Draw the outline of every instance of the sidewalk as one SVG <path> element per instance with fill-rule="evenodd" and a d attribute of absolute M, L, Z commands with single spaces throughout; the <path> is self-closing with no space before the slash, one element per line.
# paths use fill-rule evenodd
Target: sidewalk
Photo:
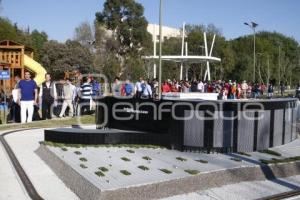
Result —
<path fill-rule="evenodd" d="M 7 200 L 27 200 L 31 199 L 28 197 L 26 192 L 22 185 L 22 184 L 9 160 L 8 156 L 5 151 L 4 148 L 0 142 L 0 156 L 1 160 L 0 169 L 0 199 Z"/>
<path fill-rule="evenodd" d="M 16 156 L 35 188 L 42 198 L 52 200 L 75 200 L 79 198 L 68 188 L 65 185 L 45 163 L 35 154 L 35 150 L 39 147 L 39 141 L 43 140 L 43 129 L 39 129 L 37 130 L 29 130 L 21 132 L 13 133 L 4 137 L 9 145 L 10 145 Z M 13 172 L 13 167 L 5 154 L 3 147 L 1 145 L 0 152 L 0 156 L 3 160 L 1 158 L 0 173 L 0 199 L 11 200 L 23 200 L 29 199 L 26 195 L 26 191 L 22 188 L 22 184 L 19 180 L 15 172 Z"/>
<path fill-rule="evenodd" d="M 162 200 L 213 200 L 211 199 L 218 200 L 245 200 L 256 199 L 277 194 L 290 191 L 294 189 L 300 189 L 300 175 L 297 176 L 289 177 L 288 178 L 263 181 L 243 182 L 235 184 L 228 185 L 220 187 L 212 188 L 208 190 L 200 191 L 195 192 L 161 199 Z M 300 197 L 295 197 L 293 200 L 300 199 Z"/>

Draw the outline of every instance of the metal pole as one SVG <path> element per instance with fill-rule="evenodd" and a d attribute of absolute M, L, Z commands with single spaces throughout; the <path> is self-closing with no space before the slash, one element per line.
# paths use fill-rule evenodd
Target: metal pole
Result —
<path fill-rule="evenodd" d="M 154 48 L 153 55 L 155 58 L 156 54 L 156 24 L 154 24 L 154 31 L 153 36 Z M 156 70 L 156 62 L 154 58 L 153 73 L 153 78 L 156 78 L 157 75 Z"/>
<path fill-rule="evenodd" d="M 182 44 L 181 55 L 183 58 L 184 54 L 184 50 L 185 36 L 185 23 L 183 23 L 182 32 Z M 181 61 L 180 72 L 180 78 L 178 79 L 183 80 L 183 61 Z"/>
<path fill-rule="evenodd" d="M 6 106 L 7 102 L 6 95 L 6 80 L 3 80 L 3 84 L 4 90 L 3 89 L 4 93 L 4 102 L 3 111 L 4 113 L 3 124 L 6 124 Z"/>
<path fill-rule="evenodd" d="M 162 93 L 161 89 L 162 75 L 162 1 L 164 0 L 160 0 L 159 18 L 159 33 L 160 37 L 159 42 L 159 74 L 158 91 L 158 98 L 161 99 L 162 94 L 160 93 Z"/>
<path fill-rule="evenodd" d="M 253 30 L 254 34 L 253 33 L 254 37 L 254 51 L 253 56 L 254 54 L 253 58 L 254 56 L 254 67 L 253 72 L 254 70 L 253 77 L 253 83 L 255 83 L 256 79 L 255 74 L 256 70 L 255 67 L 256 69 L 255 63 L 256 65 L 256 58 L 255 53 L 256 49 L 255 40 L 255 29 L 253 26 Z"/>
<path fill-rule="evenodd" d="M 280 90 L 280 83 L 281 79 L 280 81 L 281 77 L 281 73 L 280 75 L 281 72 L 280 59 L 280 48 L 281 48 L 279 43 L 278 50 L 278 93 Z"/>
<path fill-rule="evenodd" d="M 188 56 L 188 45 L 186 41 L 185 44 L 185 55 Z M 186 73 L 185 78 L 187 82 L 188 80 L 188 68 L 189 68 L 187 64 L 186 66 Z"/>
<path fill-rule="evenodd" d="M 267 55 L 267 59 L 268 71 L 267 85 L 268 87 L 269 83 L 270 75 L 269 64 L 270 64 L 269 61 L 269 55 Z"/>

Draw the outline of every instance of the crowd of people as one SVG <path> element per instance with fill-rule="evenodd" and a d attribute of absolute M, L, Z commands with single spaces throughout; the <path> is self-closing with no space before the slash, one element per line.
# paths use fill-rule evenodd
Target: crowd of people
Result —
<path fill-rule="evenodd" d="M 50 73 L 45 74 L 45 80 L 39 88 L 35 81 L 31 78 L 31 74 L 27 71 L 24 75 L 24 80 L 17 76 L 14 77 L 16 83 L 12 92 L 12 97 L 10 101 L 10 106 L 9 121 L 24 123 L 42 119 L 44 120 L 53 118 L 54 117 L 62 118 L 67 116 L 72 117 L 79 115 L 91 114 L 93 106 L 93 98 L 100 94 L 100 84 L 91 77 L 83 77 L 81 81 L 77 84 L 73 84 L 69 78 L 53 81 Z M 38 114 L 41 108 L 41 116 Z"/>
<path fill-rule="evenodd" d="M 206 82 L 194 80 L 195 81 L 186 81 L 184 80 L 178 81 L 175 79 L 171 80 L 169 79 L 164 81 L 161 86 L 161 90 L 163 93 L 174 92 L 189 93 L 189 92 L 212 93 L 218 93 L 218 99 L 238 99 L 255 98 L 259 98 L 265 95 L 270 98 L 272 98 L 274 93 L 274 86 L 271 82 L 268 85 L 256 83 L 248 83 L 244 80 L 243 82 L 239 83 L 238 82 L 229 80 L 228 82 L 219 80 L 215 81 L 210 81 Z M 157 79 L 153 79 L 152 81 L 143 79 L 142 76 L 136 83 L 132 83 L 128 78 L 125 82 L 121 82 L 119 78 L 117 77 L 114 82 L 112 91 L 114 96 L 134 96 L 137 98 L 157 98 L 158 94 L 158 83 Z M 281 83 L 280 88 L 281 95 L 283 96 L 286 87 Z"/>
<path fill-rule="evenodd" d="M 91 77 L 82 77 L 76 84 L 67 78 L 56 81 L 52 80 L 51 74 L 47 73 L 45 76 L 45 80 L 39 88 L 31 76 L 30 72 L 26 71 L 23 81 L 18 75 L 14 77 L 16 83 L 12 93 L 12 97 L 10 103 L 10 112 L 9 117 L 10 121 L 25 123 L 33 120 L 46 119 L 51 119 L 54 117 L 62 118 L 68 116 L 72 117 L 78 115 L 91 114 L 93 111 L 95 98 L 102 95 L 103 87 L 100 83 Z M 176 93 L 198 92 L 203 93 L 218 93 L 218 100 L 235 99 L 258 98 L 265 96 L 272 99 L 274 91 L 274 87 L 272 83 L 267 85 L 263 84 L 242 82 L 230 81 L 211 81 L 207 82 L 199 81 L 189 81 L 181 80 L 181 81 L 166 79 L 161 86 L 162 94 L 171 92 Z M 138 81 L 134 83 L 129 80 L 122 81 L 117 76 L 111 86 L 111 92 L 113 96 L 120 97 L 130 97 L 147 99 L 148 98 L 158 98 L 158 80 L 154 79 L 151 81 L 140 77 Z M 285 87 L 282 83 L 280 86 L 281 96 L 284 93 Z M 296 95 L 300 96 L 300 87 L 298 87 Z M 39 114 L 41 112 L 41 118 Z"/>

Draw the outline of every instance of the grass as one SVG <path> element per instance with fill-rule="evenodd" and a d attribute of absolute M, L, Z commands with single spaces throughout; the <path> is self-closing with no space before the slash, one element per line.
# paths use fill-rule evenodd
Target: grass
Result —
<path fill-rule="evenodd" d="M 95 174 L 100 177 L 104 177 L 106 175 L 104 173 L 100 171 L 96 171 Z"/>
<path fill-rule="evenodd" d="M 145 166 L 141 165 L 142 166 L 138 166 L 138 168 L 145 171 L 149 170 L 149 168 Z"/>
<path fill-rule="evenodd" d="M 122 160 L 127 162 L 131 161 L 129 158 L 125 157 L 121 157 Z"/>
<path fill-rule="evenodd" d="M 88 168 L 86 165 L 82 164 L 80 164 L 80 167 L 84 169 Z"/>
<path fill-rule="evenodd" d="M 83 154 L 79 151 L 74 151 L 74 154 L 79 155 Z"/>
<path fill-rule="evenodd" d="M 188 160 L 185 158 L 180 157 L 176 157 L 177 161 L 178 160 L 183 162 Z"/>
<path fill-rule="evenodd" d="M 120 174 L 121 172 L 122 174 L 128 176 L 132 174 L 128 171 L 126 170 L 125 170 L 120 170 Z"/>
<path fill-rule="evenodd" d="M 257 152 L 273 155 L 276 156 L 279 156 L 280 158 L 281 154 L 277 152 L 272 150 L 266 149 L 267 150 L 261 150 Z"/>
<path fill-rule="evenodd" d="M 142 159 L 147 160 L 153 160 L 149 157 L 147 156 L 143 156 L 145 157 L 142 157 Z"/>
<path fill-rule="evenodd" d="M 185 172 L 191 174 L 192 175 L 196 175 L 200 173 L 201 172 L 197 170 L 193 170 L 187 169 L 189 170 L 184 170 Z"/>
<path fill-rule="evenodd" d="M 2 126 L 0 123 L 0 128 L 2 131 L 7 130 L 15 129 L 32 128 L 44 128 L 59 127 L 63 127 L 70 126 L 74 124 L 78 124 L 80 122 L 83 124 L 88 124 L 95 123 L 95 115 L 85 115 L 83 116 L 71 118 L 67 118 L 47 120 L 34 121 L 30 123 L 23 124 L 19 123 L 3 124 Z"/>
<path fill-rule="evenodd" d="M 167 169 L 158 169 L 161 171 L 167 174 L 171 174 L 173 172 Z"/>
<path fill-rule="evenodd" d="M 129 153 L 135 153 L 135 151 L 128 149 L 130 150 L 125 150 Z"/>
<path fill-rule="evenodd" d="M 67 151 L 68 149 L 64 147 L 61 147 L 62 152 L 63 151 Z"/>
<path fill-rule="evenodd" d="M 238 158 L 231 158 L 229 159 L 237 162 L 241 162 L 242 160 Z"/>
<path fill-rule="evenodd" d="M 251 155 L 245 152 L 237 152 L 237 154 L 245 156 L 251 157 Z"/>
<path fill-rule="evenodd" d="M 123 144 L 116 144 L 118 145 L 112 144 L 104 144 L 94 145 L 78 144 L 74 144 L 58 143 L 46 141 L 41 141 L 40 144 L 41 144 L 53 147 L 64 147 L 81 148 L 93 147 L 98 148 L 103 147 L 108 148 L 117 147 L 122 148 L 120 147 L 134 148 L 133 146 L 139 146 L 145 148 L 153 148 L 153 145 L 141 145 Z M 162 148 L 160 147 L 156 146 L 158 147 L 156 148 Z M 134 150 L 129 150 L 132 151 Z M 139 147 L 135 147 L 137 148 Z"/>
<path fill-rule="evenodd" d="M 110 171 L 105 167 L 99 167 L 98 169 L 103 172 L 105 172 Z"/>
<path fill-rule="evenodd" d="M 87 159 L 84 157 L 80 157 L 79 160 L 83 162 L 87 162 Z"/>
<path fill-rule="evenodd" d="M 208 162 L 208 161 L 200 159 L 198 160 L 194 160 L 197 162 L 204 163 L 202 164 L 207 164 Z"/>
<path fill-rule="evenodd" d="M 297 157 L 293 157 L 285 158 L 281 159 L 273 158 L 270 160 L 261 159 L 260 162 L 267 165 L 270 164 L 275 164 L 284 163 L 293 162 L 300 161 L 300 156 L 295 156 Z"/>

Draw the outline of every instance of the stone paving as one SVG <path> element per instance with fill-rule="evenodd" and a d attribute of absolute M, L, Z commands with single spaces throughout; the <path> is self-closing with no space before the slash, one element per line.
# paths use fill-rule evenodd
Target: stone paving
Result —
<path fill-rule="evenodd" d="M 187 194 L 179 195 L 161 199 L 162 200 L 222 200 L 246 200 L 257 199 L 262 197 L 269 196 L 281 193 L 290 191 L 294 189 L 300 189 L 300 175 L 296 176 L 274 180 L 270 181 L 271 180 L 261 181 L 243 182 L 235 184 L 226 185 L 221 187 L 212 188 L 208 190 L 192 192 Z M 294 200 L 299 200 L 300 197 L 295 197 Z"/>
<path fill-rule="evenodd" d="M 66 199 L 75 200 L 79 198 L 68 188 L 65 185 L 56 175 L 45 162 L 44 162 L 36 155 L 35 150 L 40 146 L 39 141 L 43 141 L 43 133 L 44 129 L 36 129 L 32 130 L 28 130 L 12 134 L 5 136 L 6 140 L 11 147 L 20 163 L 39 194 L 45 199 L 66 200 Z M 14 198 L 3 198 L 3 200 L 11 199 L 16 200 L 22 200 L 27 198 L 15 198 L 22 194 L 18 190 L 17 186 L 15 191 L 14 188 L 9 188 L 12 190 L 11 192 L 7 189 L 0 187 L 0 193 L 12 195 Z M 12 166 L 8 167 L 8 166 L 3 169 L 7 170 L 9 168 L 13 169 Z M 0 173 L 0 182 L 4 180 Z M 19 184 L 22 185 L 21 181 Z M 2 166 L 2 159 L 1 164 Z"/>
<path fill-rule="evenodd" d="M 0 156 L 1 160 L 0 169 L 0 199 L 3 200 L 15 200 L 20 199 L 25 200 L 30 199 L 27 195 L 26 191 L 25 190 L 22 186 L 22 184 L 18 177 L 15 170 L 12 167 L 8 157 L 1 143 L 0 144 Z"/>
<path fill-rule="evenodd" d="M 138 148 L 118 147 L 87 147 L 83 148 L 67 147 L 63 148 L 57 147 L 47 147 L 54 153 L 63 160 L 80 174 L 100 189 L 105 190 L 116 189 L 126 187 L 142 185 L 154 183 L 191 176 L 193 176 L 184 170 L 196 170 L 202 173 L 207 173 L 220 170 L 250 166 L 254 166 L 258 164 L 260 159 L 265 159 L 269 160 L 273 158 L 281 158 L 300 155 L 300 140 L 297 140 L 287 145 L 274 148 L 275 152 L 280 152 L 282 156 L 276 156 L 264 153 L 254 152 L 249 153 L 251 157 L 238 154 L 210 154 L 187 152 L 183 152 L 165 149 Z M 94 173 L 99 171 L 99 167 L 106 167 L 108 171 L 103 171 L 104 176 L 99 177 Z M 125 175 L 119 172 L 126 169 L 132 175 Z M 144 166 L 150 169 L 145 171 L 137 167 Z M 160 169 L 166 169 L 170 171 L 170 174 L 162 172 Z M 235 157 L 242 160 L 240 161 L 231 160 Z M 198 160 L 208 161 L 206 163 L 196 162 Z M 142 158 L 146 156 L 152 160 L 146 160 Z M 131 161 L 125 161 L 121 158 L 127 158 Z M 80 158 L 86 159 L 88 161 L 81 161 Z M 82 168 L 80 165 L 84 165 Z"/>
<path fill-rule="evenodd" d="M 286 145 L 273 148 L 276 152 L 283 154 L 279 157 L 268 154 L 256 152 L 249 153 L 252 157 L 235 154 L 208 154 L 188 152 L 182 152 L 164 149 L 160 149 L 117 147 L 86 147 L 82 148 L 68 147 L 65 149 L 58 147 L 48 147 L 52 152 L 94 185 L 102 190 L 109 190 L 134 186 L 144 185 L 191 176 L 193 176 L 184 170 L 197 170 L 201 173 L 207 173 L 232 168 L 254 166 L 262 159 L 282 158 L 300 155 L 300 139 Z M 35 152 L 39 146 L 39 141 L 43 141 L 43 133 L 44 129 L 35 129 L 12 134 L 5 137 L 26 172 L 39 193 L 44 199 L 79 199 L 60 179 L 50 168 L 48 165 L 37 156 Z M 300 176 L 296 176 L 285 179 L 278 179 L 278 181 L 258 181 L 233 184 L 203 191 L 199 191 L 183 195 L 166 198 L 166 200 L 187 199 L 251 199 L 286 191 L 291 190 L 292 187 L 298 187 L 300 183 Z M 0 155 L 1 159 L 0 172 L 0 180 L 8 180 L 4 182 L 0 181 L 0 199 L 27 199 L 27 195 L 17 177 L 3 149 L 0 145 Z M 105 176 L 97 176 L 94 172 L 99 171 L 99 167 L 105 167 L 109 171 L 101 170 Z M 170 174 L 164 173 L 159 169 L 166 169 L 173 173 Z M 132 174 L 124 175 L 119 170 L 126 170 Z M 241 162 L 230 160 L 234 157 L 241 158 Z M 150 169 L 148 170 L 143 170 L 137 167 L 142 165 Z M 147 155 L 152 160 L 146 160 L 142 158 Z M 130 161 L 125 161 L 121 159 L 123 157 L 130 159 Z M 196 162 L 199 160 L 207 161 L 207 163 Z M 87 161 L 79 160 L 84 157 Z M 183 161 L 177 160 L 183 157 Z"/>

